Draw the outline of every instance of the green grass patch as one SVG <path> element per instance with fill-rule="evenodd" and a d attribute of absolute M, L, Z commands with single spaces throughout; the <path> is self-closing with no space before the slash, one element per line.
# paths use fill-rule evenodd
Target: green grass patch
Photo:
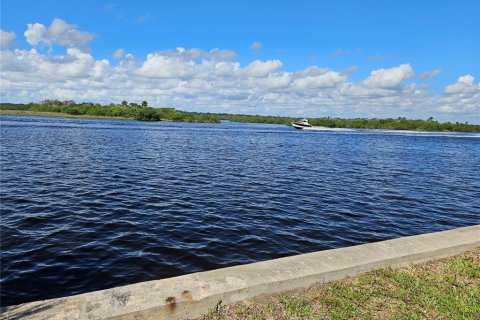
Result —
<path fill-rule="evenodd" d="M 360 276 L 324 284 L 315 285 L 309 288 L 263 296 L 215 309 L 215 318 L 210 314 L 201 319 L 365 319 L 463 319 L 480 320 L 480 247 L 472 251 L 449 258 L 398 268 L 386 268 L 367 273 Z"/>

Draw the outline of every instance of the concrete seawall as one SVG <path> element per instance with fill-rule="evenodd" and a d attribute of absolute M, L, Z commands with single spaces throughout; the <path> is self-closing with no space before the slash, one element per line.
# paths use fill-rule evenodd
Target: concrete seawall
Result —
<path fill-rule="evenodd" d="M 305 254 L 250 264 L 185 275 L 177 277 L 140 283 L 68 297 L 35 302 L 4 308 L 1 319 L 163 319 L 187 319 L 203 314 L 220 300 L 227 304 L 256 296 L 263 293 L 272 293 L 311 285 L 320 282 L 326 282 L 344 278 L 387 266 L 399 266 L 414 262 L 420 262 L 448 256 L 475 248 L 480 246 L 480 225 L 439 232 L 407 237 L 350 247 Z"/>

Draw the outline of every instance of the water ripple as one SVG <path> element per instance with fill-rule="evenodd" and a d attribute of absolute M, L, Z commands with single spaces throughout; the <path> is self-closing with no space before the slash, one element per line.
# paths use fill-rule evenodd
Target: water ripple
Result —
<path fill-rule="evenodd" d="M 382 240 L 480 223 L 480 135 L 467 133 L 426 133 L 359 130 L 355 131 L 303 132 L 284 126 L 226 123 L 218 125 L 203 124 L 149 123 L 130 121 L 97 120 L 2 116 L 0 129 L 1 175 L 1 306 L 68 295 L 149 280 L 314 251 Z"/>

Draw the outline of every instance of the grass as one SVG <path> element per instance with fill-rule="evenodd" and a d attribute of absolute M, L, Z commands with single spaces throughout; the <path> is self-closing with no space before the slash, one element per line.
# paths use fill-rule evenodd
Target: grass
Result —
<path fill-rule="evenodd" d="M 275 294 L 265 295 L 231 305 L 226 306 L 219 303 L 200 319 L 205 320 L 258 319 L 402 319 L 480 319 L 480 247 L 472 251 L 448 258 L 399 268 L 387 268 L 374 271 L 355 277 L 324 284 L 318 284 L 307 288 Z"/>

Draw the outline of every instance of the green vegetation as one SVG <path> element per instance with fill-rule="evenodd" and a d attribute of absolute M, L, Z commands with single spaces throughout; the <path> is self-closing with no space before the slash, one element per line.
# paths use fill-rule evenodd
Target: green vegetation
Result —
<path fill-rule="evenodd" d="M 480 247 L 475 250 L 449 258 L 396 269 L 388 268 L 370 272 L 360 276 L 326 284 L 320 284 L 304 289 L 259 297 L 228 306 L 218 304 L 201 319 L 205 320 L 236 319 L 473 319 L 480 320 Z"/>
<path fill-rule="evenodd" d="M 185 112 L 177 110 L 173 108 L 156 108 L 148 107 L 147 101 L 143 101 L 141 105 L 124 101 L 120 104 L 116 104 L 102 105 L 94 103 L 76 103 L 72 101 L 45 100 L 39 103 L 20 104 L 0 103 L 0 111 L 21 111 L 31 115 L 39 115 L 38 112 L 45 113 L 64 114 L 68 116 L 78 116 L 101 117 L 119 118 L 140 120 L 147 121 L 159 121 L 164 120 L 186 122 L 219 122 L 218 118 L 205 113 Z"/>
<path fill-rule="evenodd" d="M 0 103 L 0 110 L 3 114 L 17 112 L 16 114 L 35 115 L 48 115 L 47 112 L 57 116 L 61 114 L 77 117 L 102 117 L 132 119 L 147 121 L 205 122 L 218 123 L 221 119 L 236 122 L 275 124 L 283 124 L 288 125 L 297 118 L 274 116 L 246 115 L 219 113 L 206 113 L 179 111 L 173 108 L 154 108 L 148 106 L 148 102 L 144 101 L 140 104 L 123 101 L 119 104 L 101 105 L 97 103 L 76 103 L 72 101 L 45 100 L 39 103 L 20 104 Z M 411 120 L 401 117 L 397 118 L 379 119 L 375 118 L 369 119 L 365 118 L 347 119 L 323 117 L 308 120 L 312 125 L 333 128 L 391 129 L 400 130 L 454 131 L 473 132 L 480 132 L 480 126 L 466 123 L 441 123 L 431 118 L 424 120 Z"/>

